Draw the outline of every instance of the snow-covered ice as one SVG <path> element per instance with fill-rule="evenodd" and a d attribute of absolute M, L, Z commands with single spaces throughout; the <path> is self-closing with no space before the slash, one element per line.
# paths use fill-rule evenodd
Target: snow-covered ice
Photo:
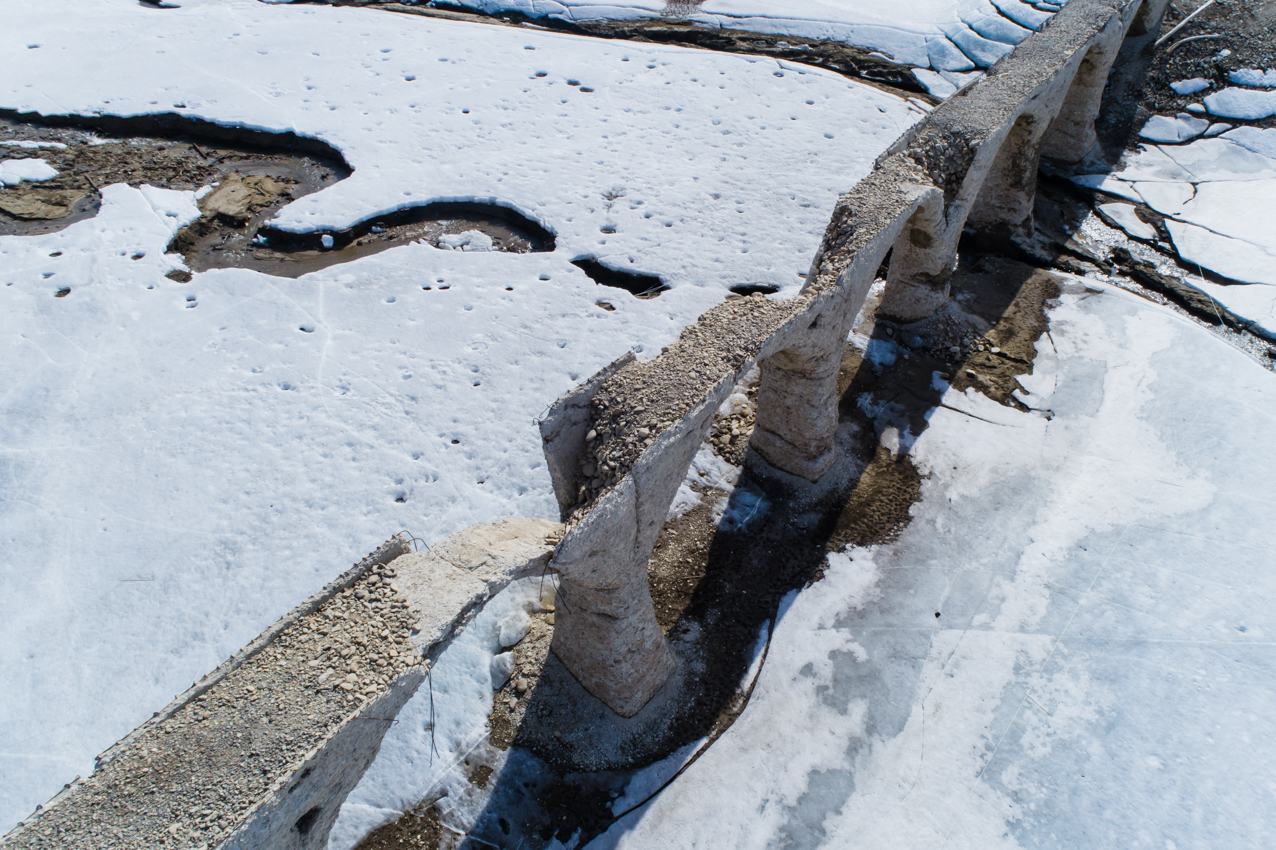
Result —
<path fill-rule="evenodd" d="M 1141 138 L 1154 142 L 1173 144 L 1190 140 L 1203 134 L 1211 124 L 1208 120 L 1197 118 L 1185 113 L 1180 113 L 1174 117 L 1157 115 L 1149 119 L 1140 131 Z"/>
<path fill-rule="evenodd" d="M 295 229 L 340 228 L 387 210 L 439 200 L 488 199 L 523 211 L 556 232 L 557 251 L 531 254 L 450 251 L 413 243 L 293 280 L 233 268 L 198 274 L 186 285 L 163 277 L 182 262 L 163 251 L 174 232 L 197 215 L 193 193 L 107 185 L 100 213 L 54 234 L 0 237 L 0 721 L 0 819 L 6 828 L 92 765 L 92 758 L 287 611 L 400 528 L 430 541 L 480 521 L 557 514 L 534 419 L 559 395 L 627 351 L 655 352 L 739 281 L 773 280 L 783 297 L 797 291 L 836 200 L 921 113 L 897 98 L 830 73 L 768 60 L 344 8 L 266 5 L 246 0 L 188 0 L 159 14 L 130 0 L 61 0 L 8 8 L 0 32 L 0 108 L 51 113 L 180 114 L 323 139 L 338 148 L 356 170 L 350 178 L 285 207 L 278 223 Z M 661 276 L 673 288 L 648 301 L 600 287 L 570 262 L 583 255 Z M 604 292 L 615 311 L 595 305 Z"/>
<path fill-rule="evenodd" d="M 1181 259 L 1246 285 L 1199 284 L 1209 296 L 1238 315 L 1260 324 L 1268 333 L 1276 334 L 1276 229 L 1270 225 L 1276 205 L 1276 130 L 1240 127 L 1216 136 L 1172 147 L 1150 145 L 1128 158 L 1123 170 L 1107 175 L 1089 175 L 1073 178 L 1079 183 L 1144 204 L 1166 216 L 1165 223 Z"/>
<path fill-rule="evenodd" d="M 1210 87 L 1210 82 L 1204 78 L 1197 77 L 1191 79 L 1179 81 L 1170 84 L 1171 89 L 1180 95 L 1188 95 L 1197 93 Z"/>
<path fill-rule="evenodd" d="M 1256 121 L 1276 115 L 1276 91 L 1262 91 L 1230 87 L 1204 98 L 1204 105 L 1210 114 L 1224 118 Z"/>
<path fill-rule="evenodd" d="M 1023 0 L 901 0 L 891 3 L 867 0 L 705 0 L 682 16 L 697 24 L 771 34 L 839 41 L 879 52 L 895 62 L 936 70 L 959 71 L 988 68 L 1047 20 L 1060 4 L 1030 3 Z M 485 12 L 516 11 L 533 18 L 547 17 L 576 22 L 596 20 L 631 20 L 656 17 L 669 13 L 664 0 L 619 0 L 605 4 L 592 0 L 459 0 L 457 4 Z"/>
<path fill-rule="evenodd" d="M 1098 209 L 1108 216 L 1119 225 L 1121 229 L 1134 238 L 1145 240 L 1155 240 L 1157 236 L 1155 228 L 1138 218 L 1132 205 L 1121 203 L 1098 204 Z"/>
<path fill-rule="evenodd" d="M 1262 69 L 1240 69 L 1229 73 L 1229 80 L 1237 85 L 1258 88 L 1276 88 L 1276 70 Z"/>
<path fill-rule="evenodd" d="M 0 185 L 9 186 L 15 186 L 24 181 L 35 182 L 47 181 L 57 176 L 58 172 L 44 160 L 37 158 L 25 158 L 0 161 Z"/>
<path fill-rule="evenodd" d="M 845 848 L 1208 847 L 1265 846 L 1275 825 L 1269 764 L 1276 758 L 1276 726 L 1268 709 L 1276 697 L 1276 572 L 1271 554 L 1276 548 L 1276 456 L 1268 436 L 1276 426 L 1276 386 L 1270 373 L 1199 326 L 1128 293 L 1090 281 L 1062 297 L 1026 385 L 1031 403 L 1054 418 L 1004 408 L 976 394 L 947 393 L 911 452 L 927 477 L 910 525 L 895 543 L 831 555 L 824 579 L 787 600 L 753 698 L 733 727 L 661 795 L 590 844 L 590 848 Z"/>

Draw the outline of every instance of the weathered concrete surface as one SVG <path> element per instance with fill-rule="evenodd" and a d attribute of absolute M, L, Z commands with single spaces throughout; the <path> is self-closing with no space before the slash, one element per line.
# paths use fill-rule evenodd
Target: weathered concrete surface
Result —
<path fill-rule="evenodd" d="M 431 664 L 485 601 L 515 578 L 545 569 L 561 526 L 544 520 L 510 520 L 463 530 L 426 553 L 409 553 L 406 539 L 394 538 L 280 621 L 160 713 L 102 755 L 93 774 L 74 783 L 4 838 L 5 848 L 196 848 L 317 850 L 324 847 L 341 803 L 371 762 L 392 719 L 425 678 Z"/>

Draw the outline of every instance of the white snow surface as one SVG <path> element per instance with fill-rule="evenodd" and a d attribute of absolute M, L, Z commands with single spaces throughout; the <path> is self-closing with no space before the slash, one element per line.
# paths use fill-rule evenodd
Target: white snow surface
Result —
<path fill-rule="evenodd" d="M 835 201 L 921 113 L 897 99 L 826 72 L 749 58 L 344 8 L 266 5 L 246 0 L 187 0 L 160 13 L 127 0 L 54 0 L 8 8 L 0 37 L 0 107 L 22 111 L 131 114 L 175 111 L 223 124 L 292 131 L 330 141 L 356 169 L 353 177 L 285 208 L 281 221 L 294 228 L 340 227 L 404 204 L 481 197 L 521 209 L 557 232 L 557 251 L 538 254 L 450 251 L 413 243 L 293 280 L 233 269 L 210 271 L 183 285 L 164 278 L 182 259 L 163 252 L 174 232 L 197 215 L 194 193 L 107 185 L 99 214 L 51 234 L 0 239 L 0 831 L 34 810 L 129 730 L 391 534 L 406 528 L 428 542 L 480 521 L 557 514 L 534 419 L 557 397 L 629 349 L 655 352 L 741 280 L 774 280 L 788 296 L 801 284 Z M 647 301 L 597 286 L 569 261 L 587 253 L 615 265 L 663 275 L 673 289 Z M 595 304 L 602 293 L 617 309 L 606 313 Z M 416 758 L 387 744 L 386 758 Z"/>
<path fill-rule="evenodd" d="M 1230 87 L 1204 98 L 1204 105 L 1210 114 L 1220 117 L 1245 120 L 1259 120 L 1276 115 L 1276 91 L 1260 91 Z"/>
<path fill-rule="evenodd" d="M 1276 88 L 1276 70 L 1266 69 L 1242 69 L 1230 72 L 1229 80 L 1237 85 L 1258 88 Z"/>
<path fill-rule="evenodd" d="M 44 160 L 37 158 L 25 158 L 0 161 L 0 185 L 9 186 L 17 186 L 21 181 L 38 182 L 46 181 L 57 176 L 58 172 Z"/>
<path fill-rule="evenodd" d="M 65 149 L 67 145 L 59 142 L 27 140 L 0 140 L 0 146 L 15 147 L 30 149 L 50 148 L 59 149 Z"/>
<path fill-rule="evenodd" d="M 1098 204 L 1099 209 L 1119 225 L 1121 229 L 1131 236 L 1142 240 L 1156 240 L 1157 234 L 1155 228 L 1138 218 L 1132 205 L 1122 203 Z"/>
<path fill-rule="evenodd" d="M 1173 144 L 1190 140 L 1203 134 L 1211 123 L 1206 119 L 1196 118 L 1186 113 L 1180 113 L 1173 117 L 1158 115 L 1151 117 L 1140 131 L 1140 137 L 1155 142 Z"/>
<path fill-rule="evenodd" d="M 1075 847 L 1224 848 L 1266 845 L 1275 821 L 1269 765 L 1276 756 L 1276 724 L 1268 708 L 1276 697 L 1276 570 L 1271 554 L 1276 548 L 1276 455 L 1267 436 L 1276 428 L 1276 383 L 1270 373 L 1199 326 L 1120 290 L 1089 281 L 1051 311 L 1051 342 L 1043 337 L 1025 398 L 1054 417 L 1013 411 L 976 394 L 948 391 L 911 450 L 926 479 L 910 525 L 895 543 L 830 555 L 824 579 L 787 600 L 751 702 L 729 731 L 663 793 L 588 846 L 603 848 L 864 848 L 898 850 Z"/>
<path fill-rule="evenodd" d="M 1166 226 L 1182 259 L 1246 285 L 1199 284 L 1213 299 L 1243 317 L 1259 323 L 1266 332 L 1276 335 L 1276 229 L 1271 224 L 1276 208 L 1276 130 L 1241 127 L 1212 138 L 1205 138 L 1172 147 L 1148 146 L 1129 158 L 1123 170 L 1107 175 L 1090 175 L 1074 178 L 1079 183 L 1146 204 L 1166 216 Z"/>
<path fill-rule="evenodd" d="M 1180 95 L 1188 95 L 1197 93 L 1210 87 L 1210 82 L 1204 78 L 1199 77 L 1186 80 L 1178 81 L 1170 84 L 1171 89 Z"/>
<path fill-rule="evenodd" d="M 665 16 L 690 20 L 696 24 L 815 39 L 839 41 L 879 52 L 895 62 L 936 70 L 961 71 L 989 67 L 1052 16 L 1051 5 L 1013 0 L 899 0 L 890 4 L 874 0 L 706 0 L 693 7 L 676 7 L 661 0 L 623 0 L 606 4 L 591 0 L 456 0 L 461 5 L 488 13 L 514 11 L 533 17 L 552 17 L 570 21 L 627 20 Z"/>

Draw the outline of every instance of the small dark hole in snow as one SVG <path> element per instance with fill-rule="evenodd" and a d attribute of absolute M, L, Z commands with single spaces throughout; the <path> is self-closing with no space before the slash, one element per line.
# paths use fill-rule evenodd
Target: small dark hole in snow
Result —
<path fill-rule="evenodd" d="M 394 296 L 389 296 L 385 299 L 385 303 L 395 303 L 396 299 Z"/>
<path fill-rule="evenodd" d="M 183 283 L 191 282 L 193 276 L 191 272 L 183 270 L 174 270 L 165 274 L 165 277 L 176 282 Z"/>
<path fill-rule="evenodd" d="M 400 496 L 395 499 L 396 504 L 397 503 L 405 503 L 406 501 L 406 497 L 404 496 Z"/>
<path fill-rule="evenodd" d="M 939 618 L 941 617 L 941 613 L 939 612 L 935 612 L 934 616 L 936 617 L 934 618 Z"/>
<path fill-rule="evenodd" d="M 310 325 L 302 325 L 298 327 L 302 332 L 307 333 L 314 333 L 314 326 Z"/>
<path fill-rule="evenodd" d="M 756 294 L 770 295 L 778 292 L 780 288 L 778 285 L 767 283 L 742 283 L 730 287 L 729 291 L 735 294 L 743 296 L 750 296 Z"/>
<path fill-rule="evenodd" d="M 640 298 L 653 298 L 669 288 L 658 276 L 618 270 L 606 266 L 594 258 L 590 257 L 572 261 L 572 264 L 579 268 L 598 284 L 625 290 Z"/>
<path fill-rule="evenodd" d="M 70 288 L 61 288 L 55 292 L 55 297 L 60 298 L 66 297 L 70 292 Z"/>
<path fill-rule="evenodd" d="M 55 273 L 51 272 L 47 272 L 42 275 L 43 279 L 47 279 L 53 276 L 54 276 Z"/>
<path fill-rule="evenodd" d="M 460 443 L 460 439 L 452 439 L 451 444 L 455 445 Z"/>
<path fill-rule="evenodd" d="M 451 288 L 450 285 L 443 285 L 438 288 L 441 290 L 447 290 Z"/>
<path fill-rule="evenodd" d="M 144 258 L 145 254 L 140 252 L 131 256 L 132 260 L 136 261 Z"/>
<path fill-rule="evenodd" d="M 581 92 L 590 93 L 596 91 L 592 88 L 583 86 L 580 89 Z"/>
<path fill-rule="evenodd" d="M 49 254 L 49 257 L 58 257 L 62 255 L 62 251 L 56 251 Z"/>
<path fill-rule="evenodd" d="M 571 79 L 567 79 L 567 85 L 572 86 L 579 86 L 581 85 L 579 80 Z"/>
<path fill-rule="evenodd" d="M 514 289 L 514 287 L 510 286 L 508 286 L 504 289 L 507 291 L 513 291 Z"/>
<path fill-rule="evenodd" d="M 611 303 L 604 301 L 597 301 L 597 306 L 608 312 L 614 312 L 616 308 Z"/>
<path fill-rule="evenodd" d="M 503 833 L 508 836 L 511 828 L 509 822 L 504 818 L 502 817 L 498 819 L 499 825 Z"/>
<path fill-rule="evenodd" d="M 432 287 L 427 285 L 423 285 L 422 288 L 423 290 L 428 291 L 432 290 Z"/>

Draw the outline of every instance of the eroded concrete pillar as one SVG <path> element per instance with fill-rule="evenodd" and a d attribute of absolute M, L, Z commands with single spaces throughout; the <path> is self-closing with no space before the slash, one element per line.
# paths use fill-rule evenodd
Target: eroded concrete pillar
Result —
<path fill-rule="evenodd" d="M 769 464 L 785 472 L 816 482 L 835 462 L 835 436 L 838 425 L 838 404 L 837 385 L 842 353 L 851 327 L 872 282 L 870 277 L 814 318 L 806 328 L 794 333 L 793 344 L 761 361 L 756 425 L 750 444 Z"/>
<path fill-rule="evenodd" d="M 967 220 L 967 224 L 976 231 L 1000 239 L 1031 239 L 1034 229 L 1034 212 L 1036 188 L 1044 138 L 1061 107 L 1068 90 L 1065 80 L 1030 103 L 1014 124 L 1000 148 Z"/>
<path fill-rule="evenodd" d="M 1044 139 L 1042 152 L 1046 157 L 1064 162 L 1080 162 L 1096 145 L 1098 140 L 1095 127 L 1109 73 L 1120 50 L 1129 18 L 1118 16 L 1113 18 L 1092 44 L 1080 64 L 1058 114 L 1050 125 Z M 1135 12 L 1132 7 L 1128 13 L 1132 18 Z"/>
<path fill-rule="evenodd" d="M 684 418 L 657 438 L 616 486 L 602 494 L 576 525 L 570 525 L 550 564 L 560 577 L 552 650 L 582 685 L 621 716 L 632 717 L 660 690 L 677 664 L 658 624 L 648 586 L 647 563 L 674 497 L 696 450 L 706 436 L 717 407 L 731 390 L 731 382 L 723 382 Z"/>
<path fill-rule="evenodd" d="M 882 316 L 903 321 L 916 321 L 931 315 L 944 306 L 949 294 L 948 280 L 956 266 L 957 244 L 961 230 L 960 226 L 950 226 L 945 219 L 943 198 L 932 198 L 909 218 L 892 249 L 886 288 L 878 312 Z"/>

